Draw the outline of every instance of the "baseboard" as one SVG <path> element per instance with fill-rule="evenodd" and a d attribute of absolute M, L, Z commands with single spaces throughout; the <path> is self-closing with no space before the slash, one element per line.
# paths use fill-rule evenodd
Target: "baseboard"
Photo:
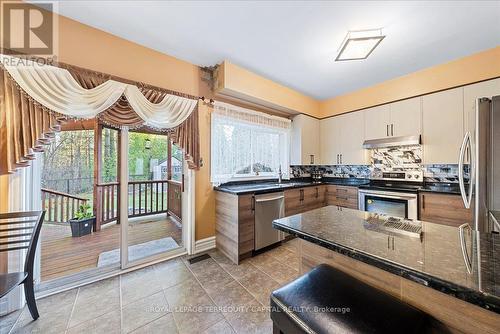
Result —
<path fill-rule="evenodd" d="M 207 251 L 216 248 L 216 241 L 215 236 L 214 236 L 195 241 L 194 254 L 195 254 Z"/>

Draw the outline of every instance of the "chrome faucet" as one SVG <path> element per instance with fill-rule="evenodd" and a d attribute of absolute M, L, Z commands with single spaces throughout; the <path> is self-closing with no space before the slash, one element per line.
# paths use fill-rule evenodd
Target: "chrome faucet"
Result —
<path fill-rule="evenodd" d="M 281 184 L 282 182 L 282 178 L 283 174 L 282 172 L 281 165 L 279 165 L 278 176 L 278 183 Z"/>

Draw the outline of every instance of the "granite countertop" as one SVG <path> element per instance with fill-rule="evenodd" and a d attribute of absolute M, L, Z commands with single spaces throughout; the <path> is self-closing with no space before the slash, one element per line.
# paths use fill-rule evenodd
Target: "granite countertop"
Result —
<path fill-rule="evenodd" d="M 493 311 L 500 314 L 500 235 L 481 233 L 473 231 L 466 232 L 466 243 L 469 247 L 474 268 L 472 274 L 468 274 L 462 254 L 458 228 L 454 227 L 426 222 L 422 222 L 422 235 L 408 235 L 385 230 L 377 224 L 377 214 L 344 208 L 340 210 L 335 206 L 328 206 L 274 221 L 273 226 L 278 229 L 337 252 L 421 284 Z M 477 244 L 480 246 L 481 271 L 478 275 L 477 264 Z M 389 234 L 394 237 L 394 250 L 387 248 Z"/>
<path fill-rule="evenodd" d="M 288 189 L 298 188 L 321 185 L 335 185 L 352 186 L 357 187 L 363 185 L 368 185 L 371 181 L 368 179 L 356 178 L 346 178 L 324 177 L 321 182 L 313 182 L 309 179 L 286 180 L 279 184 L 277 180 L 270 181 L 238 182 L 233 182 L 214 187 L 214 190 L 238 195 L 251 194 L 260 194 L 281 191 Z M 422 192 L 427 192 L 451 194 L 460 194 L 460 190 L 458 184 L 450 183 L 426 183 L 417 191 Z"/>
<path fill-rule="evenodd" d="M 238 195 L 251 194 L 260 194 L 286 190 L 287 189 L 299 188 L 329 184 L 334 185 L 357 186 L 370 183 L 368 179 L 346 178 L 323 178 L 322 182 L 313 182 L 309 180 L 288 180 L 284 181 L 280 184 L 278 184 L 277 180 L 264 182 L 261 181 L 257 182 L 237 182 L 225 184 L 214 188 L 214 190 Z"/>
<path fill-rule="evenodd" d="M 452 194 L 456 194 L 460 195 L 460 189 L 458 184 L 456 183 L 440 183 L 434 182 L 436 183 L 425 183 L 423 187 L 418 191 L 421 192 L 430 192 L 439 193 Z"/>

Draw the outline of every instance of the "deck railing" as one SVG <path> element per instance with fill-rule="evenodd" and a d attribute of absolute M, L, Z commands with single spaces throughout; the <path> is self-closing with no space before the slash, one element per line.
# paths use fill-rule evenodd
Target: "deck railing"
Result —
<path fill-rule="evenodd" d="M 95 206 L 96 212 L 96 224 L 98 228 L 100 225 L 108 223 L 117 220 L 118 216 L 118 199 L 119 189 L 118 191 L 119 183 L 117 182 L 110 182 L 108 183 L 101 183 L 96 185 L 96 194 L 97 202 Z"/>
<path fill-rule="evenodd" d="M 135 217 L 167 212 L 167 198 L 168 180 L 153 180 L 151 181 L 133 181 L 129 182 L 129 217 Z"/>
<path fill-rule="evenodd" d="M 154 180 L 150 181 L 131 181 L 128 185 L 128 217 L 137 217 L 168 212 L 168 195 L 169 181 L 165 180 Z M 57 191 L 43 188 L 42 191 L 42 198 L 44 209 L 47 210 L 46 221 L 63 223 L 72 218 L 80 205 L 89 202 L 84 198 Z M 96 194 L 94 206 L 95 207 L 96 223 L 95 227 L 98 231 L 102 225 L 115 221 L 119 221 L 119 182 L 110 182 L 108 183 L 100 183 L 95 186 Z M 175 188 L 175 184 L 170 186 Z"/>
<path fill-rule="evenodd" d="M 80 205 L 87 203 L 87 199 L 69 194 L 48 189 L 43 188 L 41 189 L 42 195 L 42 202 L 43 210 L 46 210 L 45 221 L 52 222 L 67 222 L 68 220 L 73 218 Z"/>

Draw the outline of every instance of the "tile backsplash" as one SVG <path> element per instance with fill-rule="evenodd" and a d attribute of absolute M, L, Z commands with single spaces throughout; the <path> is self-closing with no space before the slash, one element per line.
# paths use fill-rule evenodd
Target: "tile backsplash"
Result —
<path fill-rule="evenodd" d="M 290 175 L 293 177 L 305 177 L 310 176 L 312 170 L 319 170 L 326 177 L 340 177 L 363 178 L 369 178 L 371 172 L 375 170 L 388 171 L 399 171 L 421 169 L 423 170 L 424 178 L 425 182 L 435 182 L 458 183 L 458 164 L 422 165 L 422 149 L 420 145 L 419 145 L 386 148 L 371 149 L 371 165 L 317 165 L 313 166 L 309 165 L 295 165 L 290 167 Z M 465 171 L 465 178 L 468 179 L 468 171 Z"/>

